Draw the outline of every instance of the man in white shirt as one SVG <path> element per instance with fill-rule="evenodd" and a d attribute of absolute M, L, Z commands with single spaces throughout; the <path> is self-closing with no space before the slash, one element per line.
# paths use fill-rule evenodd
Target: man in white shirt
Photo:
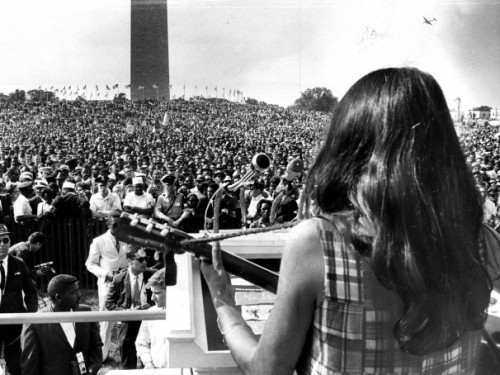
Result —
<path fill-rule="evenodd" d="M 115 234 L 121 213 L 121 210 L 115 210 L 108 214 L 107 220 L 109 230 L 99 237 L 94 238 L 90 246 L 89 254 L 85 264 L 88 271 L 94 274 L 98 279 L 97 285 L 98 287 L 99 309 L 104 312 L 106 300 L 114 274 L 122 269 L 126 269 L 128 265 L 126 258 L 126 244 L 120 242 L 116 239 Z M 109 351 L 111 332 L 114 323 L 105 321 L 100 323 L 100 333 L 103 344 L 102 352 L 104 361 L 108 357 Z"/>
<path fill-rule="evenodd" d="M 14 218 L 16 222 L 37 218 L 37 215 L 33 215 L 33 214 L 28 198 L 32 192 L 32 181 L 26 181 L 19 183 L 18 187 L 21 193 L 13 204 Z"/>
<path fill-rule="evenodd" d="M 134 213 L 145 216 L 150 217 L 153 213 L 155 205 L 155 201 L 153 197 L 149 193 L 145 192 L 145 185 L 143 179 L 140 177 L 134 177 L 132 181 L 135 191 L 132 193 L 126 195 L 123 202 L 124 211 L 130 213 Z"/>
<path fill-rule="evenodd" d="M 251 219 L 252 221 L 255 217 L 256 219 L 257 211 L 257 206 L 260 200 L 265 199 L 265 197 L 262 193 L 263 188 L 265 187 L 263 185 L 260 181 L 256 180 L 250 186 L 250 201 L 247 210 L 247 219 Z"/>
<path fill-rule="evenodd" d="M 121 210 L 121 202 L 119 197 L 115 194 L 109 191 L 108 182 L 106 177 L 102 176 L 98 176 L 95 181 L 98 189 L 97 193 L 93 194 L 90 199 L 90 209 L 94 218 L 106 218 L 111 211 L 116 210 Z"/>
<path fill-rule="evenodd" d="M 139 331 L 135 344 L 138 356 L 143 364 L 145 369 L 154 368 L 164 368 L 168 367 L 167 354 L 168 347 L 167 332 L 168 328 L 166 319 L 160 320 L 151 320 L 142 322 Z M 161 310 L 165 311 L 166 301 L 165 269 L 164 267 L 151 276 L 145 288 L 151 289 L 152 295 L 152 299 L 155 305 L 148 310 Z"/>

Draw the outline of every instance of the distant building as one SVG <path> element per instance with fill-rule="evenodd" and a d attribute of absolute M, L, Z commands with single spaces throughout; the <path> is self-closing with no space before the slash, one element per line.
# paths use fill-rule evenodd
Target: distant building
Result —
<path fill-rule="evenodd" d="M 492 108 L 490 112 L 490 119 L 493 120 L 500 120 L 500 108 Z"/>
<path fill-rule="evenodd" d="M 478 119 L 486 120 L 490 120 L 491 110 L 469 110 L 467 115 L 468 119 L 475 120 L 480 120 Z"/>

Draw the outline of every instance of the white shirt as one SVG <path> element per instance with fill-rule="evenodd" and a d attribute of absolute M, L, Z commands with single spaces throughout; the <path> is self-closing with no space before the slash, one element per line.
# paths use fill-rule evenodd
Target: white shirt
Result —
<path fill-rule="evenodd" d="M 60 323 L 61 326 L 68 341 L 72 347 L 74 347 L 76 336 L 74 324 L 73 322 L 67 322 L 65 323 Z"/>
<path fill-rule="evenodd" d="M 120 198 L 114 193 L 110 192 L 104 198 L 99 191 L 91 196 L 89 203 L 90 203 L 90 209 L 94 215 L 98 212 L 101 212 L 106 214 L 116 209 L 120 210 L 122 209 L 121 204 Z"/>
<path fill-rule="evenodd" d="M 155 201 L 151 194 L 145 192 L 141 195 L 140 196 L 135 194 L 135 192 L 131 192 L 131 193 L 126 195 L 124 199 L 123 205 L 126 206 L 133 208 L 135 207 L 143 209 L 147 209 L 154 208 L 155 204 Z"/>
<path fill-rule="evenodd" d="M 139 300 L 141 305 L 147 304 L 147 300 L 146 289 L 144 285 L 144 278 L 143 273 L 140 273 L 140 274 L 136 276 L 130 270 L 130 266 L 128 270 L 128 271 L 130 279 L 131 292 L 131 296 L 134 296 L 136 279 L 137 279 L 139 288 L 138 293 L 139 291 Z"/>
<path fill-rule="evenodd" d="M 8 256 L 6 256 L 3 260 L 2 268 L 3 266 L 5 273 L 5 280 L 4 291 L 5 289 L 7 280 L 8 270 Z M 0 291 L 0 306 L 2 299 L 3 291 Z"/>
<path fill-rule="evenodd" d="M 150 320 L 142 322 L 135 343 L 137 355 L 143 363 L 152 362 L 155 368 L 164 368 L 168 367 L 167 353 L 168 349 L 168 341 L 167 336 L 168 332 L 167 319 L 163 319 L 161 320 Z M 166 311 L 158 306 L 154 306 L 148 309 L 152 311 L 157 310 L 161 310 Z"/>
<path fill-rule="evenodd" d="M 16 200 L 13 205 L 14 217 L 16 222 L 17 222 L 17 218 L 18 216 L 27 215 L 32 215 L 32 210 L 28 200 L 24 195 L 20 194 L 18 198 Z"/>
<path fill-rule="evenodd" d="M 122 269 L 127 268 L 128 264 L 126 257 L 126 251 L 124 243 L 119 243 L 119 253 L 116 248 L 116 239 L 109 230 L 102 235 L 94 238 L 90 246 L 89 255 L 85 264 L 88 271 L 94 274 L 98 279 L 98 283 L 104 284 L 107 273 L 121 268 Z"/>

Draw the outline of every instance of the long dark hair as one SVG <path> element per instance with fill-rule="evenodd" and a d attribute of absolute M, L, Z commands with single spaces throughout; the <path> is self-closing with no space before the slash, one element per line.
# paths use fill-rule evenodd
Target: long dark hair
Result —
<path fill-rule="evenodd" d="M 442 90 L 432 76 L 413 68 L 391 68 L 375 71 L 365 76 L 352 86 L 334 110 L 326 141 L 311 169 L 305 192 L 324 213 L 352 211 L 354 217 L 361 217 L 371 230 L 366 255 L 370 257 L 373 271 L 381 284 L 397 293 L 404 303 L 404 313 L 394 328 L 394 335 L 403 351 L 420 355 L 443 349 L 455 342 L 466 330 L 479 329 L 484 323 L 492 285 L 480 261 L 479 238 L 483 218 L 482 202 L 462 152 Z M 353 228 L 353 236 L 356 241 L 356 232 Z"/>

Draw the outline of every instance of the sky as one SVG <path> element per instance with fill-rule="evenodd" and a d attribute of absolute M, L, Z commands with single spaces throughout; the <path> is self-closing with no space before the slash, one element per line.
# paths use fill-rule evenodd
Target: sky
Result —
<path fill-rule="evenodd" d="M 291 105 L 307 88 L 326 87 L 339 99 L 356 80 L 372 70 L 390 66 L 415 66 L 432 74 L 442 86 L 450 107 L 456 107 L 459 97 L 462 111 L 479 105 L 500 106 L 500 1 L 368 0 L 168 0 L 169 53 L 171 94 L 178 97 L 184 94 L 184 84 L 187 97 L 197 94 L 216 96 L 222 96 L 223 87 L 226 97 L 230 89 L 243 91 L 243 96 L 285 106 Z M 0 0 L 0 92 L 7 94 L 17 88 L 24 89 L 88 85 L 89 90 L 119 83 L 121 88 L 130 83 L 130 0 Z M 431 26 L 423 23 L 423 17 L 436 19 Z"/>

